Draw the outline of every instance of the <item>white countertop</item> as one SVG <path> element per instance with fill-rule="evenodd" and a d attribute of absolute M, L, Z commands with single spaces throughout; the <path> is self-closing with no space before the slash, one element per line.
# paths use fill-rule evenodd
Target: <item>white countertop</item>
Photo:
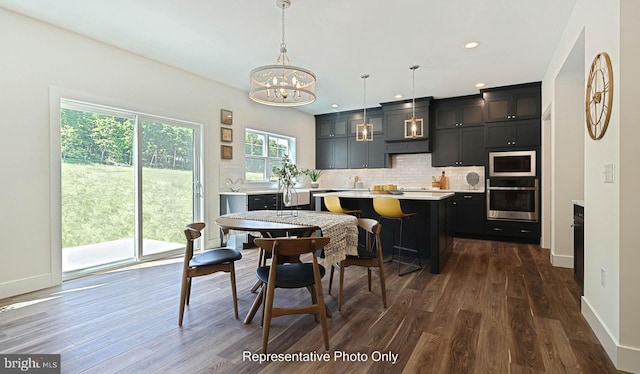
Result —
<path fill-rule="evenodd" d="M 572 200 L 573 204 L 578 205 L 584 207 L 584 200 Z"/>
<path fill-rule="evenodd" d="M 273 194 L 277 193 L 279 191 L 276 189 L 270 189 L 252 190 L 248 189 L 246 190 L 242 190 L 237 192 L 229 191 L 220 191 L 219 194 L 222 195 L 238 195 L 243 196 L 250 195 Z M 313 189 L 306 188 L 295 188 L 296 193 L 307 193 Z"/>
<path fill-rule="evenodd" d="M 462 193 L 485 193 L 484 189 L 459 189 L 437 190 L 429 188 L 409 187 L 400 188 L 400 190 L 405 192 L 405 194 L 410 193 L 423 193 L 427 192 L 438 193 L 451 193 L 455 192 Z M 243 196 L 250 195 L 271 194 L 279 192 L 275 189 L 260 189 L 252 190 L 243 188 L 242 190 L 237 192 L 227 191 L 220 191 L 220 195 L 241 195 Z M 359 189 L 351 188 L 321 187 L 317 188 L 295 188 L 296 192 L 312 192 L 332 190 L 334 191 L 370 192 L 368 188 Z"/>
<path fill-rule="evenodd" d="M 404 200 L 442 200 L 454 196 L 454 193 L 445 191 L 433 192 L 426 191 L 424 192 L 405 192 L 404 194 L 400 195 L 372 193 L 368 191 L 340 191 L 342 192 L 337 192 L 314 194 L 315 197 L 334 196 L 345 198 L 373 198 L 377 197 L 394 198 Z"/>

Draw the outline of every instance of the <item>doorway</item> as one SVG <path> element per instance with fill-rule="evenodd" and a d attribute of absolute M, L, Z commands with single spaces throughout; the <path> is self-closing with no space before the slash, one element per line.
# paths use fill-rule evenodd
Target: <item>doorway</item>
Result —
<path fill-rule="evenodd" d="M 200 125 L 157 117 L 97 105 L 62 99 L 60 108 L 61 160 L 62 270 L 64 278 L 153 258 L 164 257 L 176 253 L 184 248 L 184 237 L 182 229 L 187 223 L 199 220 L 201 213 L 200 152 Z"/>

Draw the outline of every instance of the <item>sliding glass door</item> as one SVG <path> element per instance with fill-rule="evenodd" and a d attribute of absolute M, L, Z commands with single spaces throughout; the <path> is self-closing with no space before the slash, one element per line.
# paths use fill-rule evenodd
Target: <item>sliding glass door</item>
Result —
<path fill-rule="evenodd" d="M 199 185 L 195 177 L 197 173 L 194 167 L 195 129 L 190 127 L 178 126 L 169 123 L 142 119 L 141 124 L 141 188 L 142 204 L 141 217 L 142 243 L 142 256 L 148 256 L 183 248 L 186 240 L 182 229 L 188 223 L 194 221 L 194 208 L 197 208 Z"/>
<path fill-rule="evenodd" d="M 140 115 L 136 113 L 67 100 L 61 102 L 61 164 L 62 244 L 63 274 L 67 276 L 141 260 L 145 258 L 164 256 L 184 248 L 183 226 L 200 218 L 201 195 L 200 186 L 200 127 L 195 124 Z"/>

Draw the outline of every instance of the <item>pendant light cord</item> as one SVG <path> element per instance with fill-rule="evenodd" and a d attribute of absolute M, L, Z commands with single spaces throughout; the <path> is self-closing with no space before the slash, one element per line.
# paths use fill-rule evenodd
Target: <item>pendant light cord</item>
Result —
<path fill-rule="evenodd" d="M 365 125 L 367 124 L 366 119 L 366 80 L 368 77 L 368 75 L 363 75 L 362 77 L 364 81 L 364 115 L 363 122 Z"/>
<path fill-rule="evenodd" d="M 413 96 L 412 103 L 412 117 L 415 121 L 415 69 L 418 67 L 413 68 L 412 66 L 413 76 L 413 89 L 412 98 Z"/>

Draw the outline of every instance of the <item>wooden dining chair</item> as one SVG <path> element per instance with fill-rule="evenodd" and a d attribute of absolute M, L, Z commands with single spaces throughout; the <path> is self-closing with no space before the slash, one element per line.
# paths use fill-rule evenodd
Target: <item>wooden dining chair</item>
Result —
<path fill-rule="evenodd" d="M 192 278 L 207 275 L 221 271 L 230 273 L 231 286 L 234 306 L 235 318 L 238 319 L 237 293 L 236 291 L 235 270 L 234 262 L 242 258 L 241 253 L 235 249 L 227 248 L 218 248 L 206 250 L 204 252 L 194 256 L 194 241 L 198 238 L 202 236 L 202 231 L 206 225 L 204 222 L 198 222 L 187 225 L 184 231 L 187 241 L 184 259 L 180 299 L 179 326 L 182 326 L 185 306 L 189 304 L 191 289 Z"/>
<path fill-rule="evenodd" d="M 260 266 L 256 272 L 257 276 L 265 285 L 261 290 L 264 298 L 262 351 L 266 354 L 272 317 L 295 314 L 312 314 L 320 316 L 324 341 L 326 350 L 329 350 L 329 343 L 326 312 L 321 280 L 325 273 L 325 268 L 318 264 L 317 250 L 327 245 L 330 241 L 330 237 L 306 237 L 302 238 L 261 238 L 255 240 L 255 244 L 264 250 L 271 252 L 272 256 L 271 266 Z M 308 288 L 311 293 L 312 305 L 285 308 L 283 307 L 273 308 L 275 288 Z M 294 258 L 299 258 L 301 254 L 312 253 L 312 263 L 290 262 Z M 283 264 L 283 260 L 289 262 Z"/>
<path fill-rule="evenodd" d="M 371 282 L 371 276 L 372 268 L 378 269 L 379 275 L 382 299 L 384 308 L 387 308 L 386 289 L 382 250 L 380 238 L 380 234 L 382 225 L 376 220 L 365 218 L 359 218 L 358 225 L 365 236 L 365 247 L 358 247 L 358 255 L 347 255 L 346 259 L 340 262 L 340 268 L 339 303 L 338 309 L 340 312 L 342 307 L 345 268 L 352 266 L 366 267 L 368 275 L 368 289 L 370 293 L 372 289 Z M 330 275 L 329 291 L 330 293 L 334 272 L 334 267 L 332 267 Z"/>

